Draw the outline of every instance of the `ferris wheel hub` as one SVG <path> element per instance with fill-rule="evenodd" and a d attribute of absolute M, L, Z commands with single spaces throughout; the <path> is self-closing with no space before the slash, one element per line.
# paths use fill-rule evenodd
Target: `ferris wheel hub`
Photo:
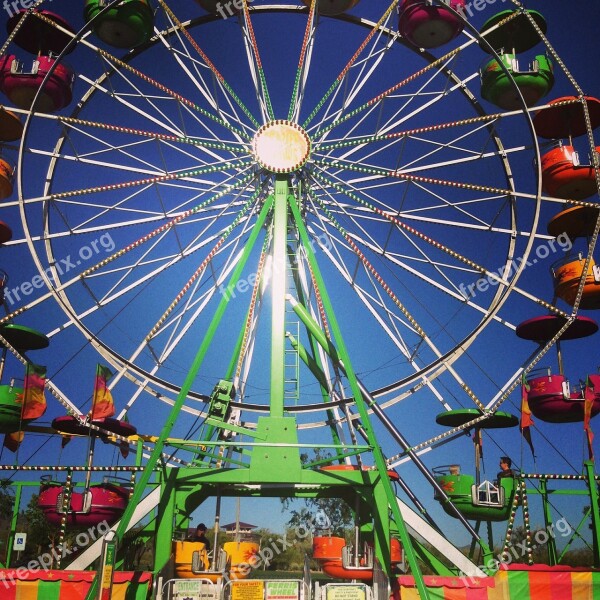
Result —
<path fill-rule="evenodd" d="M 267 123 L 258 130 L 253 141 L 253 151 L 256 159 L 262 167 L 276 173 L 290 173 L 302 167 L 308 159 L 311 147 L 310 139 L 306 131 L 297 124 L 287 120 L 275 120 Z"/>

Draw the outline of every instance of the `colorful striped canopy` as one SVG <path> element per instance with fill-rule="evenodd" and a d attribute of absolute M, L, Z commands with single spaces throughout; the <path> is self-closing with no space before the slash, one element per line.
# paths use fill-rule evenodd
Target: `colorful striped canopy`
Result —
<path fill-rule="evenodd" d="M 499 571 L 494 577 L 472 578 L 425 576 L 425 582 L 432 598 L 436 600 L 600 600 L 600 572 L 594 572 L 584 569 L 561 566 L 551 567 L 544 565 L 529 566 L 525 565 L 512 565 Z M 400 576 L 400 600 L 419 600 L 419 596 L 412 576 Z"/>

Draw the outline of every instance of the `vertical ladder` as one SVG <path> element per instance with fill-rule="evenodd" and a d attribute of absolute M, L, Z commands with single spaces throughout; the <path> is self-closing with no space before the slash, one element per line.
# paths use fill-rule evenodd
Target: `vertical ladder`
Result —
<path fill-rule="evenodd" d="M 298 350 L 293 348 L 288 338 L 286 338 L 285 355 L 285 389 L 284 394 L 285 400 L 297 404 L 299 397 L 299 370 L 300 362 Z M 290 321 L 286 319 L 286 330 L 293 335 L 296 340 L 299 339 L 299 332 L 300 330 L 299 321 Z M 286 311 L 288 314 L 294 311 Z"/>
<path fill-rule="evenodd" d="M 291 403 L 297 404 L 299 397 L 299 374 L 300 360 L 298 350 L 292 347 L 288 337 L 286 335 L 284 365 L 285 363 L 284 400 Z M 294 290 L 296 285 L 298 268 L 295 251 L 297 247 L 297 240 L 293 235 L 290 228 L 288 231 L 287 250 L 287 259 L 288 263 L 287 276 L 287 290 Z M 299 340 L 300 325 L 299 321 L 292 308 L 286 303 L 286 331 L 290 333 L 297 340 Z"/>

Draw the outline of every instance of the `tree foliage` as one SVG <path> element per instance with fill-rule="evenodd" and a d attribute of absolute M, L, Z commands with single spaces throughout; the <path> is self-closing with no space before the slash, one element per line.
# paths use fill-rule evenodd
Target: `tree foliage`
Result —
<path fill-rule="evenodd" d="M 11 518 L 14 504 L 14 497 L 9 488 L 3 483 L 0 486 L 0 518 L 4 518 L 8 519 Z"/>
<path fill-rule="evenodd" d="M 43 512 L 38 505 L 38 495 L 33 494 L 30 501 L 25 509 L 24 514 L 27 524 L 28 534 L 28 546 L 37 548 L 38 553 L 47 550 L 49 546 L 53 547 L 57 540 L 59 528 L 55 525 L 51 525 L 47 520 Z"/>
<path fill-rule="evenodd" d="M 333 535 L 344 537 L 352 527 L 354 523 L 353 511 L 345 501 L 339 498 L 314 497 L 316 498 L 306 498 L 302 500 L 299 508 L 292 507 L 293 498 L 282 498 L 282 506 L 284 511 L 289 511 L 290 515 L 287 525 L 290 529 L 307 528 L 311 530 L 320 528 L 327 529 Z M 312 457 L 305 453 L 301 454 L 300 458 L 304 465 L 314 462 L 320 463 L 332 457 L 330 453 L 320 448 L 314 448 Z"/>

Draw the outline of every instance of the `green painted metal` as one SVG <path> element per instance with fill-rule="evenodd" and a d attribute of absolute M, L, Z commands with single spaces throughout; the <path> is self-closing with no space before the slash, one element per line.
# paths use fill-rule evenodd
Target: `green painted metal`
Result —
<path fill-rule="evenodd" d="M 11 527 L 7 543 L 8 544 L 6 561 L 8 567 L 11 563 L 12 556 L 14 540 L 15 535 L 17 526 L 17 522 L 20 510 L 20 506 L 22 493 L 22 485 L 16 484 L 16 489 L 11 520 Z"/>
<path fill-rule="evenodd" d="M 271 282 L 272 290 L 271 302 L 272 306 L 271 337 L 271 363 L 270 412 L 272 417 L 282 417 L 284 413 L 285 375 L 285 315 L 286 273 L 286 246 L 288 215 L 287 207 L 289 190 L 287 178 L 277 177 L 275 185 L 274 210 L 273 223 L 272 266 Z"/>
<path fill-rule="evenodd" d="M 321 392 L 322 399 L 325 404 L 330 402 L 329 385 L 324 375 L 320 356 L 318 350 L 318 344 L 308 329 L 307 330 L 309 344 L 312 355 L 308 354 L 307 348 L 304 349 L 306 359 L 299 354 L 301 359 L 309 368 L 319 383 Z M 329 427 L 333 442 L 341 445 L 342 441 L 339 433 L 335 424 L 335 416 L 332 410 L 327 410 L 327 416 L 330 424 Z M 306 301 L 302 285 L 298 277 L 298 270 L 293 271 L 295 281 L 295 285 L 299 303 L 305 307 Z M 292 345 L 296 344 L 299 353 L 303 347 L 298 340 L 294 341 L 293 336 L 288 336 Z M 310 364 L 306 362 L 310 356 Z M 315 370 L 313 372 L 313 364 Z"/>
<path fill-rule="evenodd" d="M 543 478 L 540 481 L 540 492 L 542 496 L 543 503 L 543 511 L 545 530 L 547 531 L 551 531 L 552 523 L 551 507 L 549 502 L 547 480 Z M 550 565 L 556 565 L 558 562 L 556 544 L 555 536 L 549 536 L 547 543 L 548 560 Z"/>
<path fill-rule="evenodd" d="M 584 463 L 584 471 L 587 478 L 588 487 L 590 496 L 590 500 L 592 523 L 593 550 L 594 554 L 594 567 L 600 567 L 600 513 L 598 485 L 596 484 L 595 471 L 595 465 L 593 460 L 586 460 Z"/>
<path fill-rule="evenodd" d="M 155 572 L 159 572 L 169 560 L 171 555 L 171 547 L 173 520 L 175 516 L 175 503 L 176 497 L 174 491 L 172 478 L 161 478 L 161 500 L 157 511 L 156 532 L 156 539 L 154 559 L 154 568 Z"/>
<path fill-rule="evenodd" d="M 396 501 L 396 497 L 387 473 L 385 458 L 372 429 L 368 412 L 354 371 L 332 306 L 311 245 L 309 236 L 297 206 L 293 201 L 290 205 L 295 224 L 303 244 L 318 288 L 319 288 L 324 309 L 330 321 L 330 327 L 337 344 L 337 353 L 343 363 L 346 374 L 367 439 L 372 448 L 372 453 L 381 482 L 376 491 L 383 491 L 376 506 L 380 518 L 375 520 L 376 526 L 376 555 L 384 569 L 388 569 L 390 553 L 389 528 L 389 520 L 387 516 L 390 510 L 398 528 L 400 540 L 403 545 L 407 559 L 421 597 L 427 600 L 430 598 L 424 579 L 405 524 Z M 328 344 L 323 347 L 327 350 Z"/>
<path fill-rule="evenodd" d="M 232 288 L 230 283 L 221 299 L 206 335 L 201 344 L 168 417 L 157 440 L 142 474 L 116 530 L 117 541 L 121 541 L 128 525 L 156 466 L 161 458 L 162 452 L 165 442 L 168 438 L 209 349 L 231 297 Z M 263 226 L 272 203 L 269 199 L 266 200 L 249 237 L 248 243 L 240 261 L 234 270 L 232 279 L 239 279 L 254 245 Z M 86 600 L 93 600 L 98 588 L 99 581 L 96 575 L 86 596 Z M 170 544 L 170 540 L 163 540 L 159 539 L 157 543 L 166 543 Z"/>

